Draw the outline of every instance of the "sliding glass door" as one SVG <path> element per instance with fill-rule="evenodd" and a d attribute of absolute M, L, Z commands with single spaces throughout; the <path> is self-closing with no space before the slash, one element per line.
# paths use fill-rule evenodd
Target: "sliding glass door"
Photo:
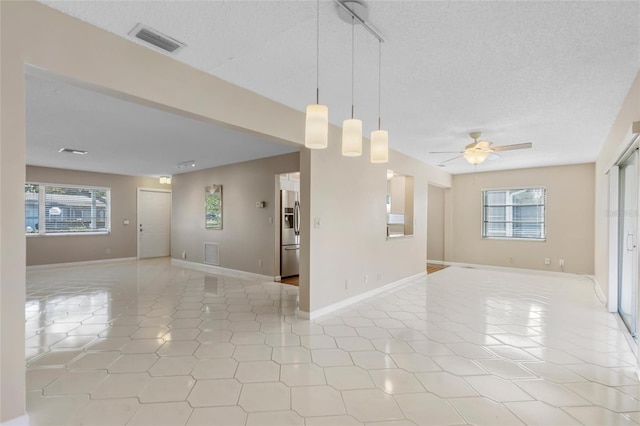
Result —
<path fill-rule="evenodd" d="M 638 255 L 637 248 L 638 214 L 638 150 L 636 150 L 620 165 L 619 208 L 619 244 L 618 305 L 618 311 L 632 335 L 636 337 L 637 329 L 638 295 Z"/>

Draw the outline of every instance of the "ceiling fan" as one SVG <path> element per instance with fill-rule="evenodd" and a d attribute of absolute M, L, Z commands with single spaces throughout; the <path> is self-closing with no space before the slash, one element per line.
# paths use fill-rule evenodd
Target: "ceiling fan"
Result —
<path fill-rule="evenodd" d="M 532 148 L 532 143 L 524 143 L 492 147 L 492 142 L 479 140 L 482 132 L 472 132 L 468 134 L 474 141 L 466 146 L 462 152 L 430 152 L 430 154 L 439 154 L 443 153 L 460 154 L 442 162 L 438 165 L 442 166 L 446 163 L 462 157 L 469 163 L 475 165 L 482 163 L 487 159 L 493 159 L 501 157 L 495 152 Z"/>

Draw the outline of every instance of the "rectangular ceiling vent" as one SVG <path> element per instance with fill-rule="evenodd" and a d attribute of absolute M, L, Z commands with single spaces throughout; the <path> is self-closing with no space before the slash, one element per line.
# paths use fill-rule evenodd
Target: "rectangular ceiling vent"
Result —
<path fill-rule="evenodd" d="M 204 263 L 210 265 L 219 266 L 219 243 L 210 243 L 204 242 Z"/>
<path fill-rule="evenodd" d="M 144 41 L 164 51 L 175 54 L 187 45 L 144 25 L 139 23 L 129 32 L 129 35 Z"/>

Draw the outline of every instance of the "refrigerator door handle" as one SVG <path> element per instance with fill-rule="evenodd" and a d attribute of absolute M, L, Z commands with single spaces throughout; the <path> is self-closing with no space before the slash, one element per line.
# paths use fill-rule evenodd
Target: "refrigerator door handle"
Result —
<path fill-rule="evenodd" d="M 294 208 L 294 231 L 296 236 L 300 236 L 300 205 L 298 201 L 295 201 Z"/>

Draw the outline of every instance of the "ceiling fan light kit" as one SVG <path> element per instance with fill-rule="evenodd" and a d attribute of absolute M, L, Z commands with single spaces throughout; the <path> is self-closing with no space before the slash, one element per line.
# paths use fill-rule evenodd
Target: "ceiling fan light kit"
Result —
<path fill-rule="evenodd" d="M 486 160 L 488 156 L 488 152 L 480 150 L 470 149 L 471 150 L 466 150 L 463 154 L 464 159 L 469 163 L 473 165 L 477 165 L 482 163 Z"/>
<path fill-rule="evenodd" d="M 526 149 L 532 148 L 532 143 L 524 143 L 492 147 L 493 142 L 487 141 L 479 141 L 482 132 L 470 132 L 469 135 L 475 141 L 465 146 L 464 150 L 457 156 L 444 161 L 438 165 L 444 168 L 444 164 L 454 160 L 458 158 L 463 157 L 469 164 L 476 165 L 483 163 L 487 159 L 493 159 L 501 157 L 496 152 L 513 150 Z M 431 152 L 431 154 L 441 154 L 448 153 L 453 154 L 456 152 Z"/>

